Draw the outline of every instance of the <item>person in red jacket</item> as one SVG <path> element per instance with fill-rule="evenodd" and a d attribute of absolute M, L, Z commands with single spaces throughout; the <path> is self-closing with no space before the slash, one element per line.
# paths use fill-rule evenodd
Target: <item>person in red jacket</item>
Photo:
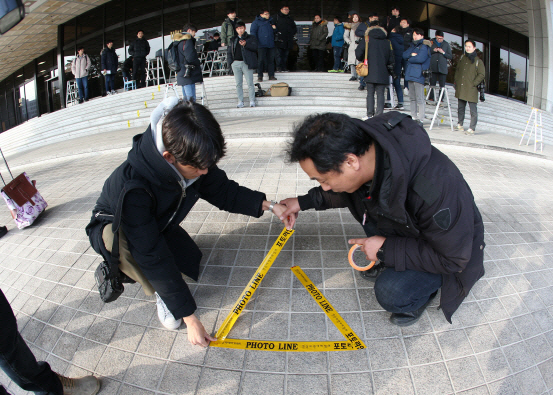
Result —
<path fill-rule="evenodd" d="M 331 113 L 319 114 L 308 117 L 294 130 L 287 154 L 290 162 L 298 162 L 310 178 L 319 182 L 321 186 L 311 189 L 306 195 L 280 201 L 289 208 L 280 217 L 295 216 L 299 211 L 313 208 L 317 210 L 347 207 L 362 227 L 367 237 L 349 240 L 349 244 L 360 244 L 368 259 L 380 262 L 372 269 L 363 273 L 366 278 L 375 282 L 374 289 L 377 300 L 384 309 L 392 313 L 390 319 L 392 323 L 401 326 L 411 325 L 417 321 L 429 303 L 441 288 L 440 306 L 447 320 L 451 323 L 451 317 L 475 283 L 483 274 L 484 225 L 470 189 L 459 170 L 451 160 L 432 145 L 426 131 L 405 114 L 390 112 L 370 119 L 364 122 L 342 114 Z"/>

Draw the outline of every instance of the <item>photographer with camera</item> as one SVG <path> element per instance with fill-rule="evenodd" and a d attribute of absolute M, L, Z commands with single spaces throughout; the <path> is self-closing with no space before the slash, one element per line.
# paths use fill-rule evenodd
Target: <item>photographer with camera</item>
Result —
<path fill-rule="evenodd" d="M 189 23 L 183 27 L 184 34 L 176 34 L 174 41 L 181 41 L 178 43 L 179 63 L 181 67 L 177 75 L 177 85 L 182 86 L 183 95 L 183 99 L 189 101 L 196 101 L 196 93 L 195 84 L 203 81 L 200 61 L 195 46 L 196 41 L 194 37 L 198 29 L 197 29 L 195 25 Z"/>
<path fill-rule="evenodd" d="M 231 66 L 235 78 L 237 94 L 239 101 L 237 107 L 244 108 L 243 85 L 243 76 L 245 77 L 248 85 L 248 94 L 250 102 L 250 107 L 255 107 L 255 88 L 253 80 L 253 75 L 254 71 L 257 67 L 257 55 L 258 45 L 256 37 L 246 32 L 245 22 L 239 21 L 236 25 L 237 36 L 232 37 L 229 42 L 227 57 L 228 64 Z"/>
<path fill-rule="evenodd" d="M 413 29 L 413 40 L 407 50 L 403 54 L 403 59 L 407 61 L 407 67 L 405 73 L 405 80 L 409 85 L 410 108 L 411 116 L 422 127 L 425 116 L 425 102 L 424 89 L 425 77 L 422 73 L 430 68 L 430 48 L 424 41 L 424 31 L 420 28 Z"/>
<path fill-rule="evenodd" d="M 476 43 L 472 40 L 465 40 L 465 53 L 460 59 L 456 69 L 454 81 L 455 83 L 455 97 L 458 98 L 458 119 L 457 130 L 464 131 L 463 124 L 465 116 L 465 110 L 467 102 L 469 103 L 471 118 L 469 129 L 465 131 L 465 135 L 474 135 L 474 133 L 478 118 L 477 112 L 478 92 L 479 85 L 484 82 L 485 76 L 485 67 L 483 61 L 477 56 L 476 49 Z M 481 100 L 484 98 L 482 93 Z"/>
<path fill-rule="evenodd" d="M 365 59 L 365 49 L 367 48 L 368 71 L 368 75 L 364 77 L 367 91 L 367 119 L 382 114 L 384 109 L 384 92 L 389 83 L 389 75 L 388 66 L 393 67 L 395 62 L 394 55 L 390 41 L 386 37 L 387 35 L 386 30 L 378 25 L 378 21 L 372 21 L 365 33 L 365 38 L 368 42 L 368 46 L 366 46 L 364 41 L 358 45 L 355 53 L 357 60 L 363 62 Z M 376 90 L 377 98 L 377 106 L 375 112 L 375 100 L 374 95 Z"/>

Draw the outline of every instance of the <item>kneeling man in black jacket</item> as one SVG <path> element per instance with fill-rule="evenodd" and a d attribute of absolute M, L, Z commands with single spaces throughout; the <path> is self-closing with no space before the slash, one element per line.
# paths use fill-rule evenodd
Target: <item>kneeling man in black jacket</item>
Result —
<path fill-rule="evenodd" d="M 217 167 L 217 163 L 225 154 L 225 142 L 219 125 L 209 110 L 199 104 L 178 102 L 177 98 L 171 97 L 164 100 L 151 115 L 151 123 L 145 132 L 133 137 L 133 147 L 129 152 L 127 159 L 107 179 L 94 209 L 92 218 L 86 230 L 93 248 L 108 260 L 114 244 L 114 234 L 111 224 L 121 218 L 121 225 L 118 229 L 120 270 L 133 280 L 139 282 L 147 295 L 156 294 L 159 320 L 167 329 L 177 329 L 184 319 L 188 329 L 188 338 L 191 343 L 206 346 L 215 339 L 208 334 L 194 313 L 196 309 L 195 301 L 181 273 L 197 281 L 202 253 L 187 232 L 179 226 L 200 197 L 222 210 L 257 217 L 269 210 L 280 216 L 286 207 L 266 200 L 265 194 L 243 187 L 228 179 L 225 172 Z"/>
<path fill-rule="evenodd" d="M 369 260 L 377 261 L 377 265 L 367 272 L 362 272 L 367 279 L 375 282 L 374 289 L 377 300 L 384 309 L 392 313 L 390 321 L 399 326 L 411 325 L 418 320 L 426 307 L 441 287 L 440 306 L 448 322 L 477 280 L 484 275 L 483 259 L 484 233 L 483 222 L 470 189 L 459 170 L 448 157 L 432 146 L 425 130 L 405 114 L 391 112 L 370 119 L 364 122 L 342 114 L 328 113 L 308 117 L 295 129 L 288 151 L 289 160 L 298 163 L 310 178 L 319 182 L 321 186 L 311 189 L 306 195 L 281 201 L 289 207 L 280 218 L 293 217 L 301 210 L 314 209 L 319 210 L 347 207 L 366 232 L 367 238 L 349 240 L 349 244 L 359 244 Z"/>

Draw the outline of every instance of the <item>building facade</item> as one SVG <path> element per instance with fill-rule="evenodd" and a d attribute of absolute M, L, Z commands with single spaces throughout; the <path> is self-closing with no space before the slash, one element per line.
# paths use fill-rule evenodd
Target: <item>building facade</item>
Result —
<path fill-rule="evenodd" d="M 74 80 L 70 66 L 78 47 L 83 46 L 93 63 L 89 75 L 90 98 L 105 95 L 100 63 L 100 53 L 108 39 L 113 41 L 120 64 L 127 58 L 129 45 L 136 39 L 137 30 L 143 30 L 151 48 L 150 59 L 170 44 L 170 32 L 181 29 L 185 23 L 192 22 L 202 29 L 211 29 L 219 27 L 225 18 L 228 8 L 235 8 L 239 17 L 246 23 L 251 23 L 259 12 L 259 2 L 248 0 L 224 1 L 202 1 L 164 0 L 160 2 L 141 0 L 112 0 L 58 26 L 58 46 L 40 55 L 0 82 L 0 131 L 4 131 L 35 117 L 61 109 L 65 106 L 67 81 Z M 316 12 L 331 22 L 335 14 L 345 18 L 348 11 L 354 9 L 364 18 L 375 11 L 384 18 L 389 15 L 392 4 L 399 6 L 402 16 L 407 17 L 413 21 L 412 26 L 422 27 L 431 39 L 434 35 L 435 30 L 443 30 L 457 58 L 462 54 L 464 39 L 473 39 L 486 66 L 486 83 L 488 92 L 524 102 L 540 98 L 541 93 L 529 85 L 540 83 L 549 71 L 531 65 L 529 60 L 543 32 L 535 28 L 533 23 L 524 22 L 530 26 L 529 37 L 510 28 L 462 11 L 423 1 L 406 0 L 390 1 L 364 1 L 292 0 L 287 3 L 298 26 L 297 70 L 309 70 L 307 41 L 311 22 Z M 273 15 L 277 13 L 280 3 L 273 0 L 265 2 Z M 122 88 L 122 79 L 119 71 L 115 88 Z M 536 13 L 543 11 L 537 6 Z"/>

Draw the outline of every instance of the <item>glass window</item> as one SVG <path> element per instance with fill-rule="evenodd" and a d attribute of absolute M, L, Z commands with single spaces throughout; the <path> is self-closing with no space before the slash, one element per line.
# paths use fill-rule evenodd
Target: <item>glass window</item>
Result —
<path fill-rule="evenodd" d="M 105 4 L 105 27 L 109 27 L 118 23 L 122 22 L 124 17 L 124 0 L 112 0 Z"/>
<path fill-rule="evenodd" d="M 509 97 L 522 101 L 526 101 L 526 76 L 527 58 L 514 53 L 515 52 L 510 52 L 509 56 L 510 62 L 509 92 Z"/>
<path fill-rule="evenodd" d="M 461 35 L 463 31 L 462 20 L 462 12 L 448 8 L 432 4 L 428 4 L 428 8 L 429 20 L 430 24 L 434 29 L 447 30 Z"/>
<path fill-rule="evenodd" d="M 501 95 L 508 96 L 508 91 L 509 71 L 509 54 L 506 49 L 500 48 L 499 71 L 499 83 L 497 93 Z"/>
<path fill-rule="evenodd" d="M 89 35 L 100 31 L 103 29 L 104 11 L 104 6 L 99 6 L 77 17 L 77 40 L 78 40 Z"/>

